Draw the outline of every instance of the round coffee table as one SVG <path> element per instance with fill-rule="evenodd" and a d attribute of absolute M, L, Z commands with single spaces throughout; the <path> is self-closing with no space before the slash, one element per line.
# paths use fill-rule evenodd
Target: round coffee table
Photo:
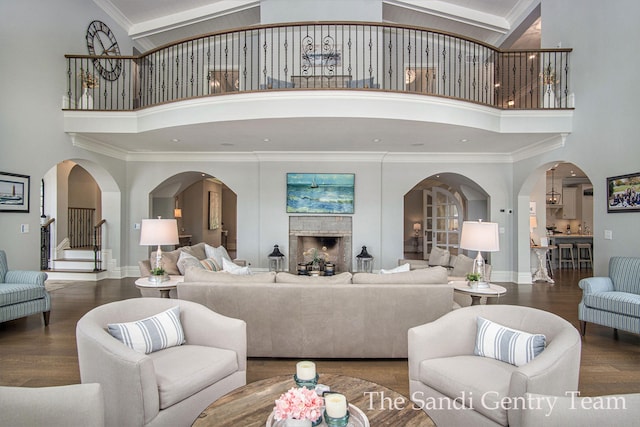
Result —
<path fill-rule="evenodd" d="M 191 427 L 264 427 L 280 395 L 296 385 L 291 374 L 269 378 L 248 384 L 233 391 L 222 397 L 207 407 L 195 421 Z M 435 424 L 424 411 L 414 406 L 410 399 L 386 387 L 361 379 L 342 375 L 320 374 L 319 383 L 329 386 L 331 390 L 344 394 L 349 402 L 361 410 L 368 418 L 371 426 L 393 425 L 409 427 L 435 427 Z"/>
<path fill-rule="evenodd" d="M 185 276 L 177 275 L 171 275 L 167 281 L 157 283 L 149 281 L 148 277 L 141 277 L 135 281 L 135 285 L 140 289 L 154 289 L 160 291 L 161 298 L 170 298 L 170 292 L 172 289 L 176 289 L 178 283 L 183 282 Z"/>
<path fill-rule="evenodd" d="M 488 298 L 487 302 L 489 302 L 489 298 L 498 298 L 506 293 L 507 289 L 501 286 L 493 284 L 489 284 L 489 288 L 471 288 L 467 283 L 463 281 L 456 281 L 452 282 L 455 292 L 462 294 L 468 295 L 471 297 L 472 301 L 471 305 L 479 305 L 482 297 L 486 297 Z"/>

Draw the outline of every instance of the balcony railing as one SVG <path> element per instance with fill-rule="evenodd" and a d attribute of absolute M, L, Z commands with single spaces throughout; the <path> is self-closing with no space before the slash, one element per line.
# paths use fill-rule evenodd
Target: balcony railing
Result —
<path fill-rule="evenodd" d="M 500 50 L 479 42 L 454 35 L 426 29 L 385 24 L 365 23 L 304 23 L 299 24 L 259 26 L 210 34 L 182 41 L 156 49 L 139 56 L 103 56 L 67 55 L 67 109 L 83 110 L 128 111 L 192 98 L 260 91 L 336 89 L 387 91 L 452 98 L 503 109 L 571 109 L 569 49 Z"/>

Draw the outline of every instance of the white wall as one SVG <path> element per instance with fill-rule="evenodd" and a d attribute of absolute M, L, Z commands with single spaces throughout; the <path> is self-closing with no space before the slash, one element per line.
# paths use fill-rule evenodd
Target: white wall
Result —
<path fill-rule="evenodd" d="M 314 21 L 365 21 L 382 22 L 382 0 L 376 0 L 304 0 L 260 0 L 260 18 L 262 24 L 289 22 Z"/>

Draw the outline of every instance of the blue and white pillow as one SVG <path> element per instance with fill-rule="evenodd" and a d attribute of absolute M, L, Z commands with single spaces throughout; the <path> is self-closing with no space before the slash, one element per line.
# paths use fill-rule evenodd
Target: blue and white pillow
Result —
<path fill-rule="evenodd" d="M 516 366 L 521 366 L 528 363 L 537 356 L 544 350 L 546 343 L 546 337 L 541 334 L 532 334 L 503 326 L 478 316 L 477 321 L 477 329 L 476 342 L 474 350 L 475 355 L 492 358 L 506 362 Z"/>
<path fill-rule="evenodd" d="M 138 321 L 126 323 L 108 324 L 108 330 L 110 334 L 130 348 L 141 353 L 147 354 L 170 347 L 181 345 L 185 342 L 184 332 L 180 320 L 180 309 L 178 305 L 163 312 L 147 318 Z"/>

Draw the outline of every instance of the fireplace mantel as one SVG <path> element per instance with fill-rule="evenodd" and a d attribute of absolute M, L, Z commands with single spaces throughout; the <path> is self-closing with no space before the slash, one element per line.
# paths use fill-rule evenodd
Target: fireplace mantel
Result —
<path fill-rule="evenodd" d="M 336 273 L 351 271 L 352 263 L 352 217 L 348 216 L 291 216 L 289 220 L 289 272 L 296 272 L 298 262 L 304 262 L 303 252 L 307 249 L 302 242 L 309 240 L 306 238 L 335 238 L 336 245 L 340 245 L 335 251 L 339 258 L 335 260 L 336 268 Z"/>

